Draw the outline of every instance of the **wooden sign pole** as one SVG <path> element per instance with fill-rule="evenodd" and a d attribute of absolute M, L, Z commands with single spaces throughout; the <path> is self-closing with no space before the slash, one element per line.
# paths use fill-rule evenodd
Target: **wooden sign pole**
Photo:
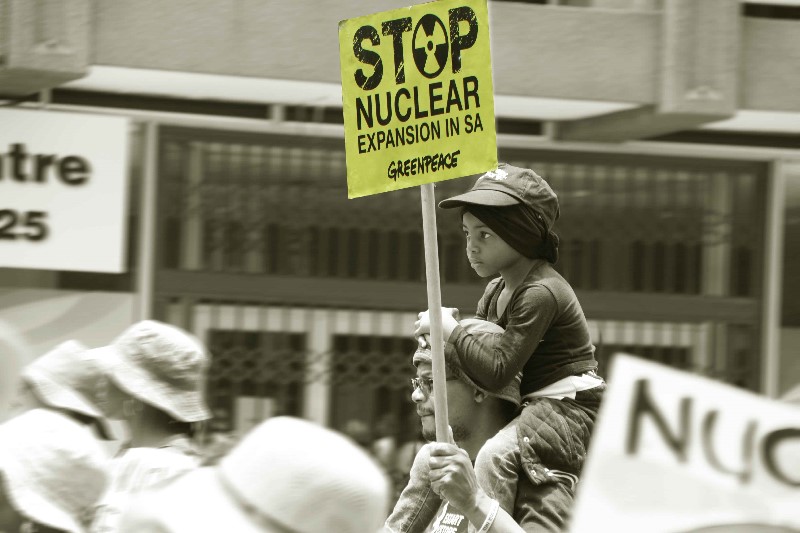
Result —
<path fill-rule="evenodd" d="M 434 397 L 436 440 L 440 442 L 450 442 L 449 432 L 443 333 L 442 332 L 442 312 L 438 252 L 434 183 L 421 184 L 421 198 L 424 242 L 427 288 L 428 306 L 430 317 L 430 341 L 432 357 L 433 388 L 435 392 Z"/>

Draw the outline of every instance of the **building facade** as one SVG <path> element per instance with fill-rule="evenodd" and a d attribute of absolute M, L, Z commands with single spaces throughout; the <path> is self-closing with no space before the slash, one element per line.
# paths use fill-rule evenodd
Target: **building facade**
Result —
<path fill-rule="evenodd" d="M 276 413 L 303 416 L 343 430 L 354 419 L 376 428 L 380 420 L 391 420 L 399 432 L 412 432 L 410 390 L 413 321 L 427 305 L 419 192 L 413 188 L 348 201 L 336 49 L 331 49 L 338 20 L 402 5 L 396 2 L 354 2 L 345 6 L 290 2 L 66 2 L 44 7 L 36 30 L 71 39 L 54 20 L 75 17 L 88 39 L 84 73 L 32 91 L 21 70 L 6 72 L 8 102 L 32 112 L 106 114 L 130 118 L 128 271 L 120 274 L 0 269 L 0 284 L 8 289 L 31 288 L 133 295 L 137 303 L 130 320 L 151 317 L 184 327 L 205 341 L 214 355 L 207 390 L 219 430 L 243 430 Z M 800 82 L 796 51 L 787 45 L 800 31 L 795 10 L 766 18 L 764 5 L 715 0 L 709 12 L 666 0 L 662 2 L 491 2 L 499 160 L 535 169 L 559 194 L 562 215 L 555 228 L 561 239 L 559 270 L 575 288 L 589 322 L 603 373 L 615 352 L 627 352 L 775 397 L 800 380 L 800 368 L 780 345 L 782 301 L 798 296 L 785 293 L 784 240 L 787 184 L 800 179 L 800 129 L 767 117 L 768 112 L 800 117 L 800 92 L 779 89 Z M 485 283 L 468 268 L 458 219 L 440 210 L 438 224 L 443 303 L 472 314 Z M 709 58 L 695 71 L 679 65 L 691 54 L 661 34 L 694 35 L 694 46 L 715 51 L 736 44 L 738 55 Z M 723 91 L 702 106 L 676 100 L 689 83 Z M 470 177 L 436 184 L 437 199 L 466 190 Z M 768 130 L 753 131 L 743 124 L 753 109 Z M 559 41 L 556 35 L 581 27 L 584 34 Z M 20 2 L 6 1 L 7 13 L 31 8 Z M 676 22 L 687 11 L 695 22 L 685 27 Z M 543 30 L 527 39 L 520 26 Z M 694 23 L 713 19 L 715 26 L 700 30 Z M 692 79 L 701 70 L 712 78 Z"/>

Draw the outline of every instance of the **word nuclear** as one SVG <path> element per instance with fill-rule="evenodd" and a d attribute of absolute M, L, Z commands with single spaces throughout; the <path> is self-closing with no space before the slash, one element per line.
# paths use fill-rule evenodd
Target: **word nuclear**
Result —
<path fill-rule="evenodd" d="M 436 78 L 444 70 L 449 55 L 453 74 L 460 72 L 462 63 L 461 52 L 473 46 L 478 38 L 478 22 L 474 11 L 466 5 L 448 10 L 449 36 L 444 24 L 436 15 L 426 14 L 420 18 L 413 30 L 412 47 L 414 64 L 421 75 L 429 79 Z M 355 33 L 353 39 L 353 51 L 357 60 L 363 64 L 372 66 L 372 73 L 368 75 L 361 69 L 357 69 L 354 74 L 357 85 L 365 90 L 375 89 L 382 81 L 384 69 L 383 57 L 375 49 L 364 49 L 364 42 L 368 41 L 372 46 L 377 47 L 381 44 L 381 37 L 376 28 L 369 25 L 363 25 Z M 407 17 L 382 22 L 381 27 L 382 36 L 392 36 L 395 84 L 403 84 L 406 80 L 403 36 L 412 31 L 412 19 Z M 465 35 L 461 35 L 460 22 L 465 22 L 469 29 Z"/>
<path fill-rule="evenodd" d="M 361 97 L 356 97 L 357 128 L 362 130 L 362 119 L 370 129 L 373 125 L 375 116 L 380 126 L 385 126 L 391 122 L 394 115 L 400 122 L 405 122 L 412 118 L 417 119 L 436 116 L 451 112 L 452 108 L 456 108 L 460 111 L 469 110 L 471 100 L 475 108 L 480 108 L 480 101 L 478 91 L 478 79 L 474 76 L 463 77 L 461 88 L 455 79 L 451 79 L 445 95 L 443 84 L 439 82 L 429 83 L 427 91 L 423 91 L 421 96 L 418 86 L 413 87 L 412 91 L 402 87 L 393 93 L 387 90 L 384 94 L 371 93 L 363 101 Z"/>

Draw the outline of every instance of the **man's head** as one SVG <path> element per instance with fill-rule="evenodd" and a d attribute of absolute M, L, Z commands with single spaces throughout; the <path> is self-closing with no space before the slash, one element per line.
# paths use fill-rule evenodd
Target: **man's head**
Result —
<path fill-rule="evenodd" d="M 105 393 L 109 382 L 103 372 L 103 362 L 93 355 L 95 353 L 76 340 L 69 340 L 58 345 L 23 368 L 17 397 L 14 408 L 16 414 L 35 408 L 53 408 L 67 411 L 75 418 L 92 424 L 104 440 L 110 440 L 114 438 L 104 412 L 108 404 Z"/>
<path fill-rule="evenodd" d="M 62 531 L 73 533 L 84 532 L 87 521 L 108 485 L 107 457 L 98 442 L 85 427 L 62 413 L 49 409 L 32 409 L 0 425 L 0 489 L 5 493 L 0 504 L 6 508 L 0 514 L 0 530 L 11 531 L 11 525 L 20 518 Z"/>
<path fill-rule="evenodd" d="M 119 418 L 123 399 L 132 398 L 149 405 L 167 414 L 175 420 L 188 423 L 210 420 L 211 415 L 203 397 L 203 387 L 210 358 L 205 346 L 195 337 L 183 329 L 154 320 L 143 320 L 130 326 L 108 345 L 89 351 L 90 355 L 103 363 L 104 370 L 110 381 L 109 416 Z"/>
<path fill-rule="evenodd" d="M 497 393 L 490 392 L 478 385 L 457 365 L 449 364 L 446 367 L 446 389 L 448 409 L 448 421 L 453 431 L 453 438 L 458 443 L 468 438 L 472 432 L 477 410 L 485 408 L 497 409 L 502 406 L 501 411 L 505 411 L 507 420 L 501 422 L 507 422 L 521 402 L 519 393 L 520 379 L 519 375 L 507 386 Z M 432 441 L 436 439 L 434 414 L 432 362 L 430 348 L 419 349 L 414 353 L 413 362 L 417 369 L 416 376 L 412 381 L 413 390 L 411 398 L 416 404 L 421 421 L 423 436 L 426 440 Z M 502 328 L 490 322 L 476 319 L 464 319 L 460 324 L 470 334 L 479 338 L 480 342 L 491 344 L 495 342 L 498 335 L 504 333 Z"/>

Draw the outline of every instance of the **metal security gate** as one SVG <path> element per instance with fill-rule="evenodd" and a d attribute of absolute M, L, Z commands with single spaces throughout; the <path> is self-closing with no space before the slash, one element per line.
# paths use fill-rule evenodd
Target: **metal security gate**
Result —
<path fill-rule="evenodd" d="M 191 326 L 183 323 L 182 306 L 174 304 L 167 307 L 167 320 L 181 324 L 207 343 L 212 357 L 207 394 L 219 426 L 225 430 L 246 431 L 261 414 L 304 416 L 341 429 L 353 418 L 372 426 L 378 419 L 388 416 L 406 418 L 410 411 L 408 378 L 413 374 L 411 359 L 416 343 L 410 339 L 409 329 L 416 317 L 410 313 L 204 303 L 194 306 Z"/>
<path fill-rule="evenodd" d="M 169 305 L 167 318 L 174 323 L 180 323 L 206 342 L 213 357 L 206 394 L 215 416 L 214 427 L 221 431 L 245 431 L 268 416 L 287 415 L 308 417 L 342 430 L 354 419 L 373 429 L 382 419 L 391 418 L 397 425 L 405 423 L 413 414 L 408 378 L 413 376 L 412 356 L 416 345 L 408 336 L 416 316 L 412 313 L 221 304 L 206 303 L 194 306 L 192 325 L 182 324 L 181 305 Z M 743 359 L 714 359 L 714 328 L 708 324 L 589 320 L 593 343 L 597 346 L 601 373 L 605 374 L 610 359 L 615 352 L 629 352 L 677 368 L 699 373 L 739 384 L 751 370 Z M 398 430 L 414 434 L 405 427 Z"/>
<path fill-rule="evenodd" d="M 407 386 L 413 342 L 408 338 L 417 311 L 426 307 L 419 193 L 415 188 L 353 200 L 346 200 L 344 154 L 340 139 L 164 127 L 161 133 L 159 167 L 158 266 L 156 284 L 157 316 L 196 332 L 211 347 L 215 361 L 208 390 L 222 427 L 246 426 L 266 416 L 282 413 L 306 416 L 340 429 L 356 418 L 372 429 L 386 417 L 403 426 L 411 408 Z M 559 269 L 575 287 L 590 323 L 603 368 L 614 351 L 627 351 L 755 390 L 759 388 L 760 317 L 766 165 L 745 161 L 504 148 L 499 159 L 538 170 L 559 194 L 563 213 L 555 228 L 562 240 Z M 463 239 L 455 213 L 440 212 L 439 233 L 444 302 L 472 313 L 483 285 L 464 260 Z M 463 191 L 469 179 L 437 183 L 437 198 Z"/>

